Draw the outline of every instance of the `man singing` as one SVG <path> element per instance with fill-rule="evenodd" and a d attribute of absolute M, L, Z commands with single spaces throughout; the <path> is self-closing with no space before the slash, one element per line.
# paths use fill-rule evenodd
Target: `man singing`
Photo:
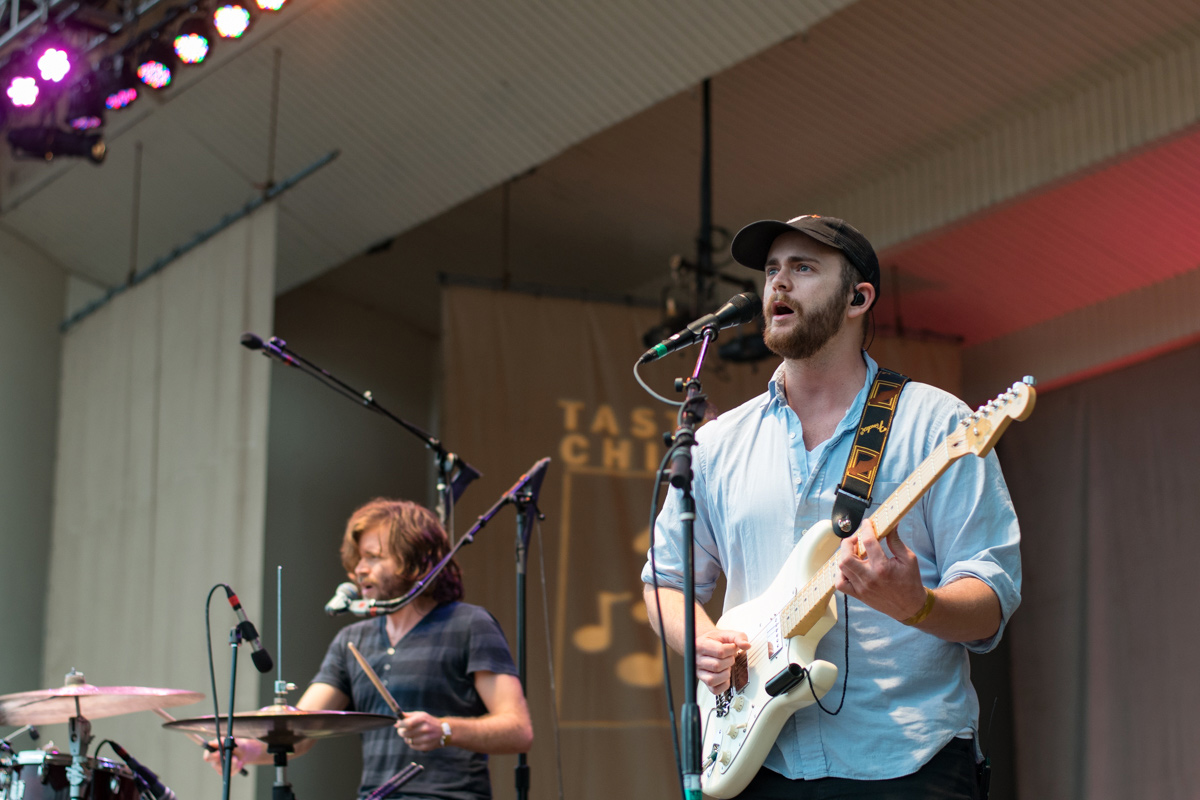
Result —
<path fill-rule="evenodd" d="M 766 759 L 741 796 L 751 798 L 976 798 L 979 709 L 969 678 L 968 652 L 983 653 L 995 647 L 1020 598 L 1019 528 L 995 454 L 958 459 L 881 543 L 870 532 L 870 522 L 840 544 L 835 585 L 839 612 L 848 597 L 848 633 L 843 618 L 820 640 L 816 657 L 836 664 L 841 672 L 823 705 L 810 704 L 788 719 Z M 761 220 L 740 230 L 731 245 L 736 261 L 764 272 L 765 343 L 783 360 L 762 394 L 701 428 L 693 455 L 697 600 L 707 602 L 722 571 L 727 578 L 726 610 L 762 595 L 806 530 L 829 517 L 878 365 L 863 351 L 868 313 L 879 296 L 879 266 L 873 247 L 859 231 L 838 218 L 805 215 L 786 222 Z M 886 498 L 970 412 L 958 399 L 931 386 L 910 381 L 901 392 L 872 494 L 876 504 Z M 672 490 L 655 526 L 655 550 L 664 630 L 673 649 L 684 648 L 679 493 Z M 736 654 L 748 650 L 755 631 L 720 630 L 697 604 L 695 641 L 699 679 L 716 694 L 728 689 Z M 649 616 L 659 626 L 649 561 L 642 572 Z M 844 704 L 835 716 L 842 680 L 848 674 Z"/>

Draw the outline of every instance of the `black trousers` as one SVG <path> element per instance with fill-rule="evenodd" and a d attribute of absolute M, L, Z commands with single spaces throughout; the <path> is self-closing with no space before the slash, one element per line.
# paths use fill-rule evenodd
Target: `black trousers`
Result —
<path fill-rule="evenodd" d="M 895 779 L 867 781 L 838 778 L 826 778 L 810 780 L 792 780 L 766 768 L 761 769 L 742 794 L 738 795 L 739 800 L 857 800 L 865 798 L 872 800 L 979 800 L 973 740 L 955 738 L 915 773 Z M 864 752 L 865 759 L 871 755 Z"/>

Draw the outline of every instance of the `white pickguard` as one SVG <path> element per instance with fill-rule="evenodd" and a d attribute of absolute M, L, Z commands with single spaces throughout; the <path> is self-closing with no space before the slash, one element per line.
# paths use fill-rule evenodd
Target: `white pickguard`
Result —
<path fill-rule="evenodd" d="M 785 639 L 779 627 L 779 611 L 837 551 L 840 541 L 826 519 L 804 533 L 768 589 L 758 598 L 728 610 L 717 623 L 718 628 L 745 632 L 752 642 L 748 657 L 748 683 L 740 690 L 728 690 L 729 705 L 724 716 L 718 716 L 718 697 L 702 684 L 697 693 L 701 724 L 702 760 L 701 786 L 705 795 L 727 799 L 741 792 L 759 770 L 781 729 L 792 714 L 823 696 L 836 682 L 838 670 L 831 662 L 814 660 L 817 643 L 837 621 L 836 596 L 830 598 L 821 617 L 806 634 Z M 766 692 L 766 682 L 793 663 L 808 669 L 816 699 L 806 677 L 786 692 L 773 697 Z M 768 644 L 775 655 L 768 657 Z"/>

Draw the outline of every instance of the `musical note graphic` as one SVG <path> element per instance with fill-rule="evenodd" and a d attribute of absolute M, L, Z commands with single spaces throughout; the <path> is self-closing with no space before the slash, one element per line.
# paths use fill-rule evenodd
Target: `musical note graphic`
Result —
<path fill-rule="evenodd" d="M 651 688 L 661 685 L 663 681 L 662 667 L 659 657 L 654 654 L 644 653 L 632 653 L 619 660 L 617 667 L 617 676 L 624 683 L 642 688 Z"/>
<path fill-rule="evenodd" d="M 612 635 L 612 606 L 619 602 L 629 602 L 632 598 L 632 592 L 625 592 L 617 593 L 605 591 L 600 591 L 597 596 L 597 602 L 600 622 L 579 627 L 574 631 L 573 640 L 576 647 L 585 652 L 593 653 L 605 650 L 611 645 Z"/>

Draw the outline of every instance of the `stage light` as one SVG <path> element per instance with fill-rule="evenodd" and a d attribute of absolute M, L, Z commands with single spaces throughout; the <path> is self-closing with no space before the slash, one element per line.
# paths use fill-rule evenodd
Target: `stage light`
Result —
<path fill-rule="evenodd" d="M 250 0 L 230 0 L 219 5 L 214 9 L 212 19 L 217 32 L 222 38 L 239 38 L 247 32 L 254 19 L 254 11 Z"/>
<path fill-rule="evenodd" d="M 132 71 L 132 61 L 121 59 L 120 66 L 109 60 L 101 67 L 99 84 L 104 101 L 104 106 L 109 110 L 118 110 L 126 108 L 134 102 L 139 96 L 139 81 Z"/>
<path fill-rule="evenodd" d="M 100 135 L 96 133 L 87 134 L 61 130 L 57 128 L 40 126 L 9 130 L 7 137 L 14 152 L 42 158 L 49 161 L 58 156 L 83 157 L 97 164 L 101 163 L 106 155 L 106 147 Z"/>
<path fill-rule="evenodd" d="M 77 131 L 93 130 L 104 125 L 105 98 L 100 90 L 100 78 L 99 74 L 94 74 L 85 80 L 81 87 L 75 91 L 70 100 L 66 119 L 68 126 Z"/>
<path fill-rule="evenodd" d="M 55 46 L 50 46 L 45 48 L 37 59 L 36 63 L 43 80 L 58 83 L 70 72 L 71 64 L 69 56 L 66 50 Z"/>
<path fill-rule="evenodd" d="M 214 38 L 212 27 L 204 17 L 193 17 L 184 21 L 179 27 L 173 40 L 174 53 L 183 64 L 193 65 L 201 63 L 210 53 Z"/>
<path fill-rule="evenodd" d="M 138 91 L 136 87 L 131 86 L 117 89 L 105 96 L 105 107 L 110 110 L 118 110 L 126 108 L 134 102 L 138 97 Z"/>
<path fill-rule="evenodd" d="M 173 76 L 174 52 L 161 41 L 154 40 L 146 49 L 137 63 L 136 74 L 139 80 L 146 85 L 156 90 L 165 88 L 170 84 Z"/>
<path fill-rule="evenodd" d="M 256 5 L 260 10 L 274 12 L 278 11 L 286 4 L 287 0 L 256 0 Z"/>
<path fill-rule="evenodd" d="M 38 98 L 39 88 L 36 80 L 33 76 L 16 75 L 11 78 L 6 87 L 5 93 L 14 107 L 21 108 L 27 108 L 32 107 Z"/>

